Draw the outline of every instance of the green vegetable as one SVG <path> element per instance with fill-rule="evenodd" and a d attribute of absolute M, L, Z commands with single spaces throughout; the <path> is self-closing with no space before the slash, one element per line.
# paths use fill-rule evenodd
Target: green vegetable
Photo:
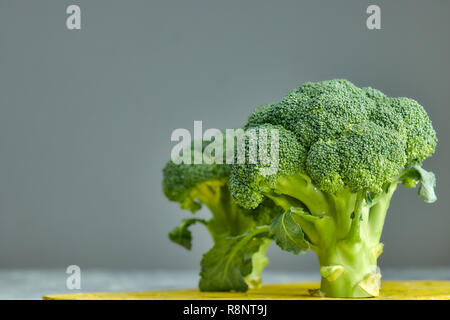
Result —
<path fill-rule="evenodd" d="M 378 295 L 381 275 L 376 261 L 384 249 L 380 240 L 385 219 L 393 194 L 399 184 L 409 188 L 419 185 L 418 194 L 427 204 L 436 201 L 434 190 L 436 183 L 434 174 L 422 168 L 422 162 L 433 154 L 437 143 L 436 134 L 424 109 L 414 100 L 407 98 L 390 98 L 373 88 L 358 88 L 349 81 L 340 79 L 306 84 L 292 91 L 278 103 L 264 105 L 253 112 L 244 128 L 254 133 L 245 135 L 244 148 L 246 160 L 254 156 L 253 146 L 268 146 L 267 154 L 278 159 L 277 163 L 253 162 L 230 164 L 201 164 L 195 165 L 168 163 L 164 170 L 163 191 L 170 200 L 180 202 L 181 208 L 195 212 L 205 205 L 212 214 L 211 220 L 186 219 L 169 234 L 170 239 L 186 248 L 191 249 L 192 236 L 189 227 L 195 223 L 205 224 L 214 240 L 214 247 L 202 257 L 199 290 L 208 291 L 245 291 L 260 284 L 260 275 L 268 260 L 265 253 L 272 240 L 283 250 L 296 254 L 312 250 L 317 254 L 320 265 L 321 283 L 320 293 L 329 297 L 372 297 Z"/>
<path fill-rule="evenodd" d="M 266 201 L 255 209 L 246 209 L 241 207 L 232 199 L 229 188 L 229 176 L 231 168 L 228 164 L 176 164 L 170 160 L 163 170 L 163 191 L 169 200 L 180 203 L 181 208 L 195 213 L 204 206 L 208 208 L 211 213 L 211 218 L 207 220 L 193 218 L 184 220 L 169 233 L 170 240 L 190 250 L 192 245 L 192 235 L 189 229 L 194 223 L 200 223 L 207 227 L 215 246 L 204 256 L 201 263 L 202 269 L 199 287 L 203 291 L 245 291 L 249 287 L 258 287 L 261 282 L 261 273 L 268 262 L 265 253 L 271 241 L 270 235 L 267 233 L 256 241 L 251 241 L 251 246 L 238 250 L 239 254 L 233 253 L 231 258 L 224 253 L 237 242 L 236 237 L 260 225 L 266 225 L 270 222 L 273 215 L 277 213 L 272 201 Z M 208 145 L 204 143 L 203 148 Z"/>
<path fill-rule="evenodd" d="M 275 217 L 271 225 L 271 231 L 274 236 L 277 245 L 283 250 L 287 251 L 291 253 L 296 254 L 309 250 L 310 248 L 309 242 L 306 239 L 301 227 L 297 224 L 293 217 L 294 213 L 290 210 L 283 212 Z M 297 208 L 291 208 L 295 210 Z"/>
<path fill-rule="evenodd" d="M 187 219 L 183 220 L 181 224 L 173 229 L 169 234 L 169 236 L 170 240 L 176 243 L 189 250 L 191 249 L 192 245 L 192 234 L 190 230 L 188 228 L 192 225 L 196 223 L 201 223 L 207 226 L 207 221 L 203 219 L 202 219 L 190 218 L 192 219 Z"/>
<path fill-rule="evenodd" d="M 254 269 L 252 257 L 259 252 L 261 247 L 266 248 L 269 232 L 269 227 L 258 227 L 253 230 L 240 236 L 217 241 L 214 247 L 204 255 L 201 265 L 202 269 L 200 274 L 201 278 L 199 284 L 200 291 L 230 291 L 230 289 L 242 292 L 247 291 L 248 285 L 244 278 L 252 272 L 252 268 Z M 260 281 L 258 273 L 256 282 Z M 263 261 L 263 267 L 267 262 Z M 259 268 L 262 265 L 258 264 Z"/>
<path fill-rule="evenodd" d="M 310 248 L 316 252 L 321 266 L 321 292 L 328 297 L 370 297 L 378 295 L 381 276 L 377 267 L 377 259 L 383 250 L 380 239 L 385 218 L 392 196 L 399 183 L 411 188 L 420 182 L 419 195 L 427 202 L 435 202 L 435 176 L 421 167 L 422 161 L 433 154 L 437 141 L 436 134 L 424 109 L 416 101 L 406 98 L 389 98 L 379 91 L 371 88 L 358 88 L 347 80 L 332 80 L 306 84 L 291 92 L 278 103 L 262 106 L 251 115 L 245 128 L 262 132 L 277 133 L 279 137 L 279 160 L 278 171 L 271 175 L 263 175 L 261 169 L 266 165 L 256 164 L 236 164 L 232 166 L 230 177 L 231 194 L 238 204 L 247 209 L 257 208 L 265 199 L 270 199 L 285 210 L 273 219 L 270 230 L 279 248 L 295 254 L 304 252 Z M 247 153 L 250 144 L 261 143 L 259 134 L 246 139 Z"/>

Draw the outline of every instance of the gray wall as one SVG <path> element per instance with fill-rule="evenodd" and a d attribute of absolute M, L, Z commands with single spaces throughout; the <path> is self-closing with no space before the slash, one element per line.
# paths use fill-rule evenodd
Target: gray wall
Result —
<path fill-rule="evenodd" d="M 424 164 L 438 175 L 438 202 L 427 206 L 415 195 L 416 191 L 400 188 L 392 203 L 384 233 L 385 252 L 381 260 L 382 267 L 450 265 L 449 128 L 450 75 L 449 1 L 369 1 L 379 4 L 382 10 L 382 31 L 369 31 L 365 26 L 367 1 L 241 1 L 192 0 L 186 1 L 47 1 L 1 1 L 0 7 L 0 267 L 62 267 L 72 264 L 88 267 L 123 268 L 197 268 L 201 255 L 211 245 L 208 236 L 201 227 L 196 227 L 193 254 L 169 242 L 166 232 L 189 214 L 166 200 L 161 191 L 161 170 L 170 155 L 172 130 L 181 127 L 192 129 L 193 120 L 203 120 L 204 127 L 231 128 L 240 126 L 255 106 L 278 100 L 288 91 L 304 82 L 344 77 L 361 86 L 373 86 L 390 95 L 414 97 L 426 107 L 440 138 L 436 154 Z M 273 247 L 270 251 L 272 269 L 309 269 L 317 265 L 314 255 L 292 256 Z M 74 2 L 82 8 L 82 31 L 67 31 L 65 8 Z"/>

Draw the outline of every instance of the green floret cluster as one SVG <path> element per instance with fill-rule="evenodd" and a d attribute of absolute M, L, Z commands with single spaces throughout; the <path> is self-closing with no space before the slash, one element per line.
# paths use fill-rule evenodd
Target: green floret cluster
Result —
<path fill-rule="evenodd" d="M 293 133 L 304 150 L 306 162 L 301 167 L 321 190 L 335 192 L 345 187 L 355 190 L 365 189 L 375 193 L 381 191 L 384 184 L 400 174 L 404 168 L 422 161 L 433 154 L 437 141 L 436 134 L 424 109 L 414 100 L 407 98 L 389 98 L 379 91 L 371 88 L 359 88 L 346 80 L 333 80 L 314 83 L 308 83 L 291 92 L 277 104 L 265 105 L 255 111 L 249 118 L 246 128 L 257 127 L 264 124 L 278 125 Z"/>
<path fill-rule="evenodd" d="M 392 197 L 399 183 L 409 188 L 419 185 L 418 194 L 427 203 L 436 201 L 434 174 L 422 168 L 423 161 L 434 153 L 437 142 L 436 134 L 424 108 L 415 100 L 407 98 L 392 98 L 373 88 L 359 88 L 347 80 L 337 79 L 307 84 L 289 92 L 280 102 L 261 106 L 251 114 L 243 129 L 257 133 L 245 136 L 246 157 L 250 156 L 251 146 L 261 145 L 275 137 L 277 144 L 269 143 L 270 152 L 278 155 L 277 170 L 268 174 L 268 163 L 246 163 L 227 165 L 226 169 L 212 165 L 195 169 L 196 175 L 185 175 L 191 169 L 183 169 L 174 187 L 164 186 L 169 199 L 180 202 L 183 208 L 197 210 L 200 202 L 211 208 L 210 199 L 215 198 L 200 188 L 205 184 L 209 186 L 219 184 L 237 210 L 248 210 L 242 215 L 254 219 L 240 230 L 227 226 L 226 230 L 233 230 L 233 237 L 221 238 L 220 249 L 204 256 L 201 275 L 207 276 L 209 283 L 221 283 L 220 289 L 242 290 L 243 277 L 251 273 L 251 264 L 247 247 L 255 255 L 263 241 L 274 240 L 281 249 L 296 254 L 312 250 L 317 254 L 320 265 L 321 283 L 320 294 L 330 297 L 371 297 L 378 296 L 381 276 L 376 262 L 382 251 L 383 245 L 380 241 L 385 218 Z M 258 212 L 265 212 L 264 218 L 255 223 Z M 266 133 L 270 136 L 263 141 L 260 133 Z M 214 278 L 213 274 L 222 274 L 220 279 Z M 206 290 L 215 289 L 214 285 L 209 285 Z M 166 167 L 165 175 L 172 176 L 169 171 Z"/>

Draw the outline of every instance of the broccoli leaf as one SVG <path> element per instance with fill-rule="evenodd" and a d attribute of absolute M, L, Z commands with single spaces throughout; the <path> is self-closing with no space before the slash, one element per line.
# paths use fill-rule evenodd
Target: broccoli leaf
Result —
<path fill-rule="evenodd" d="M 260 247 L 264 244 L 269 234 L 269 226 L 265 227 L 258 227 L 251 231 L 237 237 L 227 238 L 217 241 L 213 248 L 203 255 L 201 263 L 201 267 L 199 287 L 201 291 L 228 291 L 232 290 L 240 292 L 247 292 L 248 286 L 244 278 L 252 272 L 252 255 L 259 251 Z"/>
<path fill-rule="evenodd" d="M 412 187 L 416 185 L 420 181 L 421 183 L 419 187 L 418 194 L 424 201 L 428 203 L 434 203 L 437 199 L 434 189 L 436 185 L 436 179 L 434 173 L 427 171 L 417 164 L 412 166 L 406 171 L 402 177 L 402 183 L 407 187 Z"/>
<path fill-rule="evenodd" d="M 188 228 L 192 225 L 196 223 L 201 223 L 205 225 L 207 225 L 207 221 L 203 219 L 193 218 L 191 219 L 187 219 L 183 220 L 181 224 L 173 229 L 169 234 L 169 239 L 174 242 L 189 250 L 191 249 L 192 245 L 192 235 L 189 229 Z"/>
<path fill-rule="evenodd" d="M 281 249 L 289 252 L 294 254 L 298 254 L 307 251 L 310 247 L 309 242 L 305 238 L 305 236 L 300 226 L 293 217 L 293 212 L 290 210 L 276 216 L 273 220 L 271 227 L 271 231 L 277 244 Z"/>
<path fill-rule="evenodd" d="M 421 184 L 418 193 L 421 198 L 425 200 L 424 201 L 428 203 L 432 203 L 436 201 L 437 199 L 434 189 L 436 185 L 436 180 L 435 176 L 433 172 L 429 172 L 425 170 L 419 166 L 414 166 L 415 169 L 419 172 L 421 179 L 420 178 Z"/>

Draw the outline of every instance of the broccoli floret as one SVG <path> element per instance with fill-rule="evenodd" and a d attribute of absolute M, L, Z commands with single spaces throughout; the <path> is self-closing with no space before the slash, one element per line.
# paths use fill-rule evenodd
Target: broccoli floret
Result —
<path fill-rule="evenodd" d="M 419 195 L 427 202 L 436 201 L 434 175 L 421 168 L 422 161 L 433 154 L 437 141 L 436 134 L 424 109 L 416 101 L 406 98 L 389 98 L 379 91 L 371 88 L 360 89 L 346 80 L 333 80 L 306 84 L 291 92 L 278 103 L 262 106 L 251 115 L 245 128 L 258 131 L 263 129 L 279 136 L 279 160 L 278 171 L 270 176 L 261 174 L 264 165 L 254 164 L 236 164 L 232 166 L 230 177 L 230 188 L 233 198 L 242 206 L 249 209 L 255 208 L 268 197 L 285 210 L 272 221 L 271 232 L 278 245 L 289 252 L 297 253 L 312 249 L 317 253 L 322 274 L 321 291 L 328 297 L 366 297 L 378 295 L 380 274 L 377 270 L 377 259 L 383 250 L 380 239 L 386 213 L 393 193 L 399 183 L 411 188 L 420 182 Z M 246 140 L 247 147 L 256 141 Z M 258 140 L 261 136 L 257 135 L 253 139 Z"/>
<path fill-rule="evenodd" d="M 207 207 L 212 214 L 212 218 L 208 220 L 207 226 L 213 239 L 239 235 L 254 226 L 253 220 L 250 213 L 245 209 L 238 206 L 230 195 L 228 184 L 228 179 L 231 168 L 227 165 L 210 164 L 176 164 L 171 161 L 169 161 L 163 170 L 163 191 L 169 200 L 180 203 L 181 209 L 189 210 L 194 213 L 201 209 L 203 205 Z"/>
<path fill-rule="evenodd" d="M 251 140 L 260 137 L 260 130 L 263 130 L 270 135 L 273 129 L 278 130 L 279 136 L 279 161 L 277 173 L 273 175 L 262 175 L 260 169 L 269 165 L 262 166 L 258 164 L 239 165 L 235 165 L 232 170 L 230 189 L 234 199 L 241 205 L 246 208 L 255 209 L 265 199 L 264 191 L 269 190 L 277 185 L 277 178 L 281 175 L 292 174 L 303 168 L 305 163 L 306 151 L 296 139 L 294 134 L 280 126 L 266 125 L 255 127 L 255 135 L 246 135 L 246 146 L 253 144 Z M 271 137 L 268 137 L 267 141 L 271 141 Z"/>
<path fill-rule="evenodd" d="M 256 112 L 250 116 L 247 127 L 268 123 L 275 125 L 280 125 L 294 133 L 297 137 L 299 141 L 304 147 L 309 149 L 311 145 L 320 140 L 326 141 L 334 138 L 339 135 L 351 125 L 365 121 L 368 117 L 368 110 L 374 107 L 374 101 L 367 96 L 362 90 L 345 80 L 334 80 L 315 83 L 307 83 L 301 87 L 290 92 L 281 102 L 271 105 L 271 107 L 264 106 L 262 110 Z"/>
<path fill-rule="evenodd" d="M 180 207 L 193 213 L 206 206 L 211 213 L 211 218 L 207 220 L 194 218 L 186 219 L 169 233 L 169 238 L 187 249 L 191 249 L 192 243 L 192 235 L 188 228 L 195 223 L 200 223 L 206 226 L 214 242 L 214 247 L 205 255 L 203 260 L 215 255 L 225 247 L 229 248 L 233 242 L 226 239 L 236 237 L 260 225 L 265 225 L 269 224 L 276 210 L 272 201 L 266 201 L 253 210 L 246 209 L 238 205 L 231 196 L 229 188 L 229 176 L 231 169 L 230 165 L 224 164 L 179 164 L 169 161 L 163 170 L 163 192 L 169 200 L 180 203 Z M 202 261 L 202 267 L 200 289 L 204 291 L 245 291 L 249 287 L 259 287 L 261 280 L 261 273 L 268 262 L 265 253 L 271 241 L 267 233 L 267 237 L 261 238 L 257 245 L 250 246 L 244 251 L 238 255 L 236 259 L 249 259 L 248 267 L 239 271 L 236 277 L 236 281 L 228 281 L 220 282 L 215 278 L 211 279 L 210 275 L 203 266 L 211 267 L 211 261 Z M 220 255 L 214 260 L 217 264 L 214 268 L 219 269 L 223 268 L 225 257 Z M 203 147 L 207 146 L 206 142 Z"/>

